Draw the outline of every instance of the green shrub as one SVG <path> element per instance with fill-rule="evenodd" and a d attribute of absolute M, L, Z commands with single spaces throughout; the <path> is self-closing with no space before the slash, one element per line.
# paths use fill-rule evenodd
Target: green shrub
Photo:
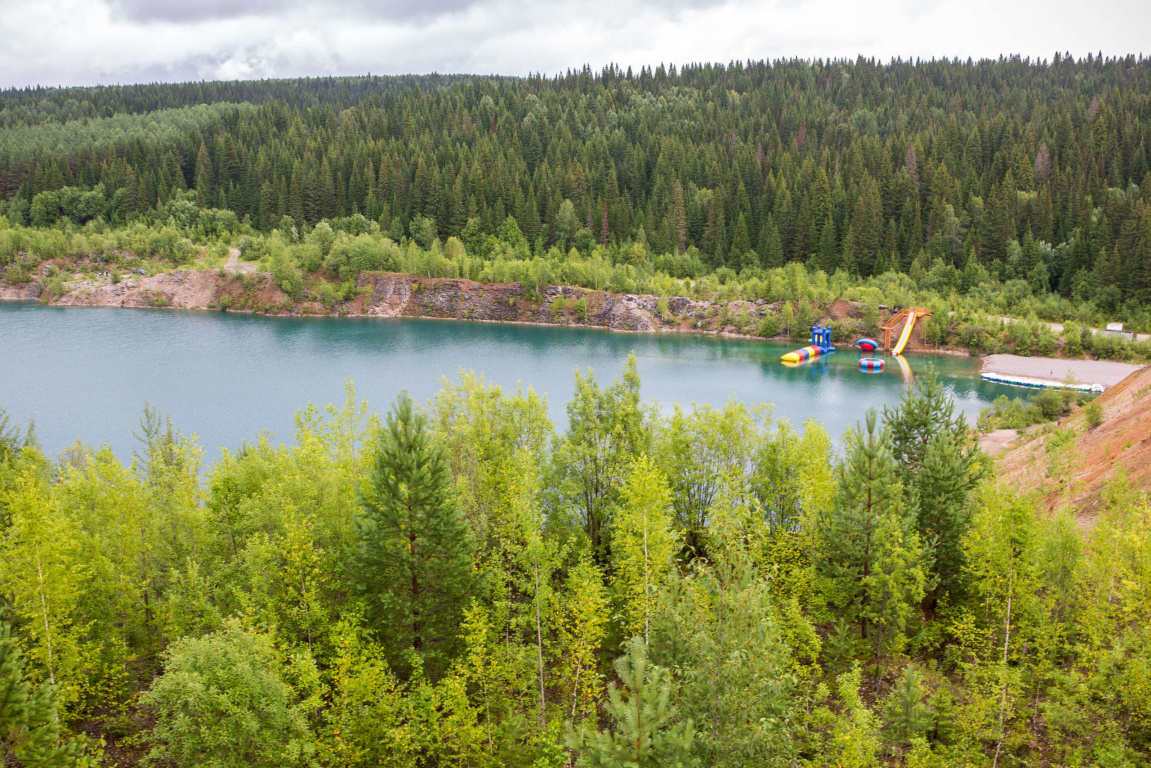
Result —
<path fill-rule="evenodd" d="M 1099 402 L 1091 401 L 1084 408 L 1084 414 L 1089 428 L 1094 428 L 1103 422 L 1103 410 Z"/>
<path fill-rule="evenodd" d="M 297 766 L 312 765 L 315 741 L 307 722 L 306 709 L 298 694 L 285 680 L 270 637 L 250 632 L 233 623 L 224 630 L 199 638 L 186 638 L 176 641 L 165 654 L 165 673 L 157 679 L 142 700 L 156 718 L 150 760 L 170 761 L 181 768 L 209 765 L 221 768 L 245 768 L 256 765 Z"/>
<path fill-rule="evenodd" d="M 780 322 L 779 317 L 768 312 L 758 323 L 755 333 L 760 337 L 769 338 L 776 336 L 780 331 Z"/>

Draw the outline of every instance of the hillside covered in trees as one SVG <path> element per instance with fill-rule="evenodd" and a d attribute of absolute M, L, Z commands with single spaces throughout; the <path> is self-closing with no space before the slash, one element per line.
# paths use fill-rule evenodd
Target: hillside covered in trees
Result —
<path fill-rule="evenodd" d="M 146 409 L 137 454 L 126 467 L 109 450 L 76 444 L 53 462 L 0 412 L 0 756 L 6 766 L 149 765 L 183 768 L 440 766 L 479 767 L 854 766 L 1146 766 L 1151 755 L 1151 512 L 1145 494 L 1116 479 L 1083 518 L 1074 507 L 1079 442 L 1098 420 L 1082 419 L 1051 431 L 1035 459 L 1053 479 L 1032 495 L 1002 484 L 934 376 L 921 377 L 895 410 L 865 414 L 837 457 L 828 433 L 811 420 L 800 433 L 765 409 L 733 403 L 664 412 L 641 399 L 634 357 L 610 386 L 580 372 L 562 433 L 549 421 L 546 402 L 530 390 L 503 391 L 470 374 L 447 384 L 424 408 L 401 396 L 382 420 L 348 389 L 346 403 L 298 413 L 292 443 L 276 447 L 264 436 L 203 469 L 198 444 Z M 1048 513 L 1044 496 L 1054 488 L 1064 500 Z"/>
<path fill-rule="evenodd" d="M 191 189 L 200 208 L 228 209 L 263 233 L 290 224 L 303 231 L 320 221 L 362 214 L 395 241 L 459 238 L 473 255 L 487 257 L 485 240 L 513 216 L 532 254 L 612 245 L 616 262 L 636 259 L 622 244 L 643 243 L 639 259 L 649 258 L 678 279 L 726 268 L 739 272 L 800 261 L 831 274 L 840 269 L 864 277 L 887 272 L 923 272 L 937 264 L 1084 300 L 1138 322 L 1151 293 L 1151 62 L 1141 58 L 1057 57 L 1049 62 L 1009 59 L 973 62 L 777 61 L 570 72 L 553 78 L 379 77 L 7 91 L 0 95 L 0 198 L 10 223 L 50 226 L 65 216 L 76 225 L 98 218 L 114 225 L 142 217 Z"/>

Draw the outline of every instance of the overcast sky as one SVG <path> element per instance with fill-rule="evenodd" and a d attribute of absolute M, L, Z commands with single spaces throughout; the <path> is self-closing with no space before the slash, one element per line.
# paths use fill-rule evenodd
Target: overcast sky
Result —
<path fill-rule="evenodd" d="M 553 74 L 588 63 L 597 69 L 608 62 L 630 65 L 791 57 L 812 58 L 873 56 L 881 58 L 992 57 L 1010 53 L 1049 59 L 1056 50 L 1084 56 L 1089 52 L 1151 54 L 1151 0 L 657 0 L 616 0 L 592 3 L 575 0 L 353 0 L 349 2 L 291 0 L 0 0 L 0 87 L 360 74 L 443 73 Z"/>

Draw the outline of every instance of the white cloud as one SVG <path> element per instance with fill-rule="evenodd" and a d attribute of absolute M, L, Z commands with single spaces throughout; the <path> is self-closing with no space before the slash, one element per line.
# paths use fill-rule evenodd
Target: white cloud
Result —
<path fill-rule="evenodd" d="M 159 80 L 222 79 L 315 75 L 461 72 L 521 75 L 531 72 L 556 73 L 588 63 L 597 69 L 611 61 L 626 66 L 771 58 L 856 57 L 992 57 L 1014 53 L 1041 59 L 1063 50 L 1081 56 L 1101 50 L 1108 55 L 1144 52 L 1151 19 L 1151 4 L 1134 0 L 1102 0 L 1091 5 L 1065 0 L 874 0 L 865 3 L 848 0 L 682 0 L 668 4 L 650 0 L 528 2 L 524 0 L 361 0 L 337 6 L 317 4 L 317 0 L 263 0 L 246 4 L 212 0 L 194 14 L 180 6 L 134 0 L 43 0 L 36 3 L 0 0 L 0 30 L 8 44 L 0 52 L 0 86 L 71 85 Z"/>

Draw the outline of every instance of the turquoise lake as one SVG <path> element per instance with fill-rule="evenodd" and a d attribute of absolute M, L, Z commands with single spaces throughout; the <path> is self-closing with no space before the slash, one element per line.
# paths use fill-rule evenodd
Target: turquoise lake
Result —
<path fill-rule="evenodd" d="M 796 426 L 814 416 L 837 438 L 870 408 L 897 405 L 909 378 L 924 373 L 930 364 L 942 375 L 957 405 L 971 420 L 1000 393 L 1018 397 L 1020 390 L 980 380 L 978 359 L 938 355 L 907 355 L 908 373 L 890 358 L 884 373 L 862 373 L 856 365 L 860 354 L 849 347 L 793 368 L 781 364 L 780 355 L 801 345 L 683 334 L 626 334 L 594 329 L 411 319 L 280 318 L 207 312 L 47 307 L 25 301 L 0 303 L 0 404 L 21 427 L 33 419 L 43 447 L 53 455 L 79 439 L 88 445 L 110 444 L 122 459 L 130 458 L 145 402 L 168 414 L 180 432 L 197 435 L 209 461 L 268 430 L 276 443 L 291 440 L 293 414 L 309 404 L 342 403 L 344 382 L 349 379 L 374 410 L 385 411 L 402 389 L 421 401 L 433 397 L 444 378 L 453 379 L 469 369 L 508 389 L 520 383 L 546 395 L 558 432 L 567 428 L 566 405 L 574 389 L 574 370 L 592 368 L 602 385 L 614 379 L 629 351 L 637 356 L 644 398 L 661 404 L 722 403 L 730 398 L 774 404 L 776 417 L 786 417 Z"/>

